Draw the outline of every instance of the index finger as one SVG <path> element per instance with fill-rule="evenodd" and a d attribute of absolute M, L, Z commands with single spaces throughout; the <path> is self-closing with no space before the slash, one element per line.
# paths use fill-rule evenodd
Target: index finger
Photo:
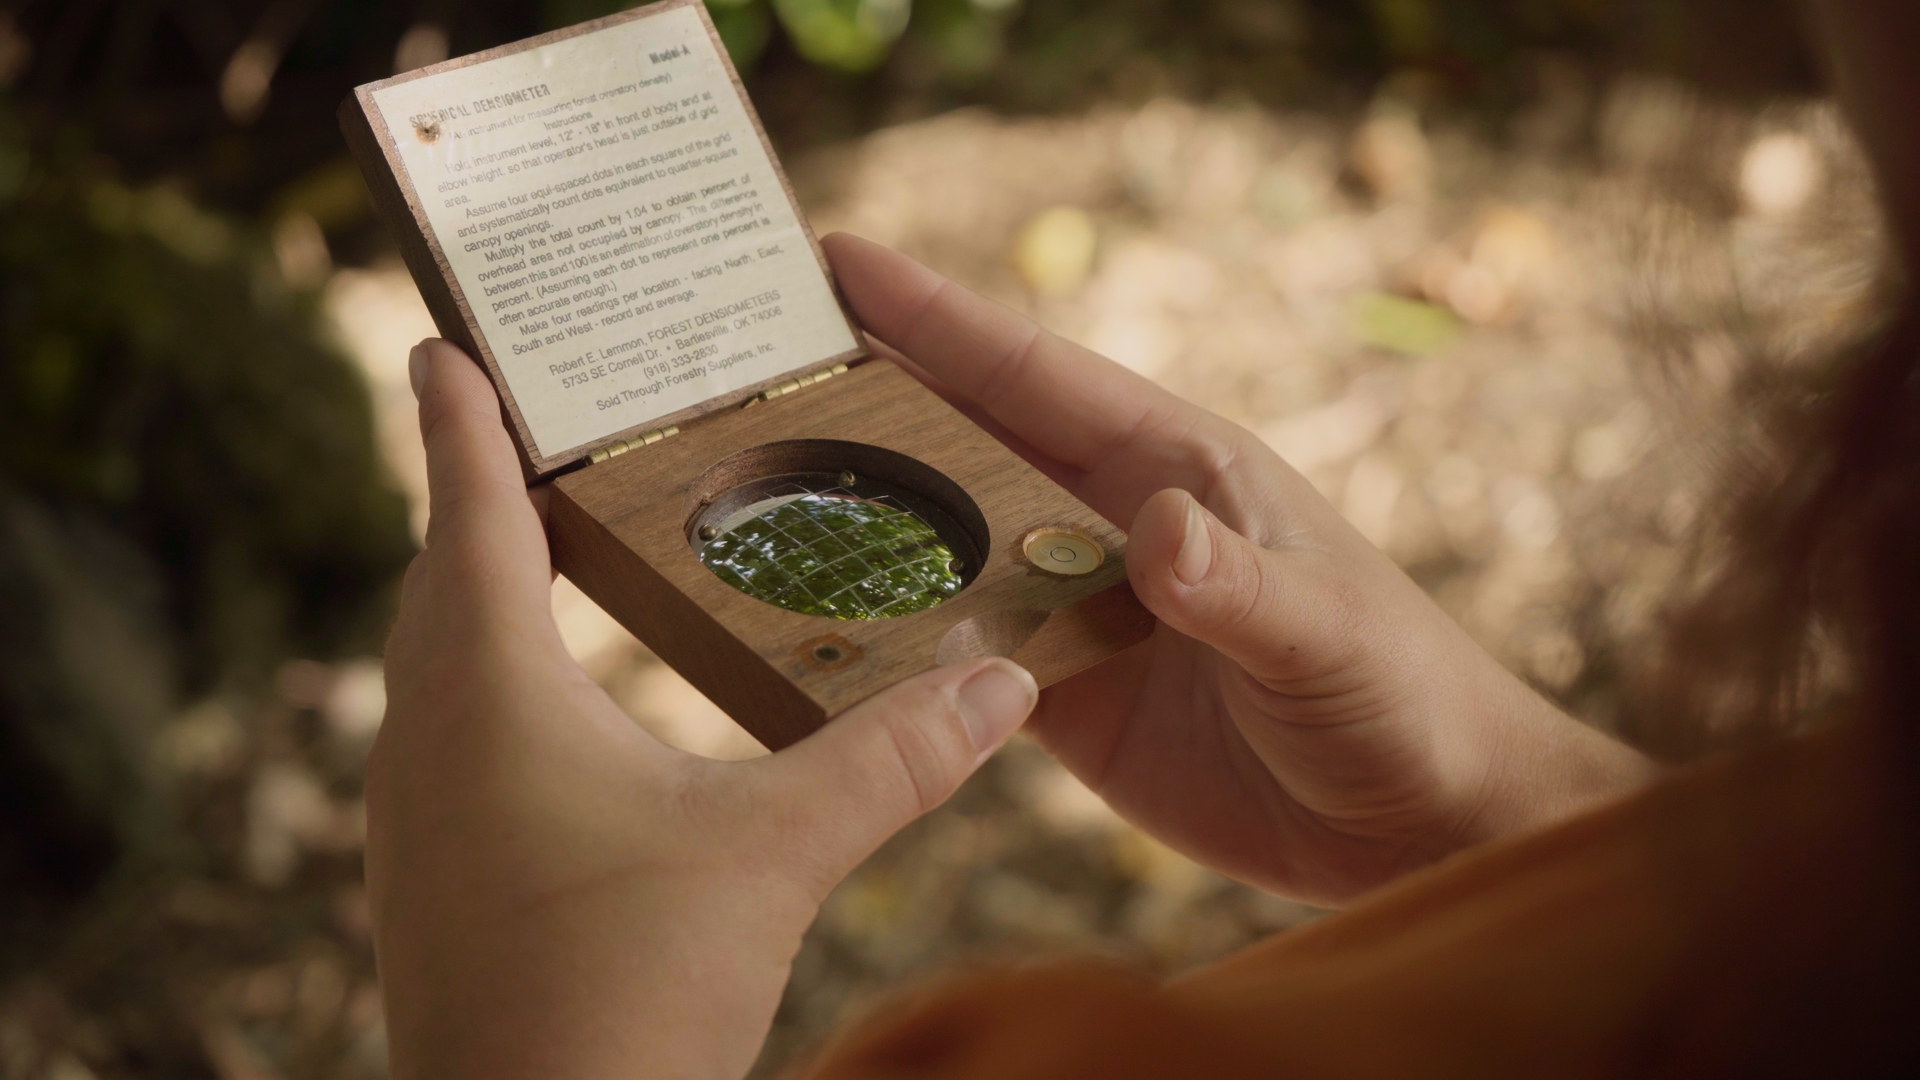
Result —
<path fill-rule="evenodd" d="M 1032 447 L 1073 468 L 1090 469 L 1118 443 L 1147 427 L 1159 416 L 1193 408 L 1132 371 L 1053 334 L 1015 312 L 966 290 L 905 255 L 853 235 L 832 233 L 822 241 L 845 293 L 867 330 L 964 397 L 976 403 Z"/>
<path fill-rule="evenodd" d="M 1019 441 L 1081 475 L 1067 487 L 1113 521 L 1124 526 L 1147 496 L 1168 486 L 1202 493 L 1217 479 L 1219 462 L 1233 459 L 1231 427 L 1120 365 L 1048 331 L 1015 312 L 975 294 L 909 258 L 880 245 L 846 234 L 831 234 L 822 241 L 847 299 L 871 334 L 979 408 Z"/>

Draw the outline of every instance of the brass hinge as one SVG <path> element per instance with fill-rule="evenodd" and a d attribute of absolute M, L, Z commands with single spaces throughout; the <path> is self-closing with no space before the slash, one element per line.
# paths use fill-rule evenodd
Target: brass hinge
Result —
<path fill-rule="evenodd" d="M 611 444 L 591 452 L 588 456 L 589 463 L 599 463 L 626 453 L 641 446 L 659 442 L 678 433 L 678 426 L 649 431 L 625 440 Z"/>
<path fill-rule="evenodd" d="M 847 372 L 848 366 L 844 363 L 838 363 L 830 368 L 799 377 L 770 387 L 746 401 L 743 407 L 748 407 L 761 402 L 766 402 Z"/>
<path fill-rule="evenodd" d="M 829 368 L 772 386 L 748 399 L 743 407 L 774 399 L 826 380 L 848 371 L 848 364 L 840 363 Z M 600 463 L 643 446 L 659 442 L 678 433 L 680 429 L 676 426 L 649 431 L 625 440 L 611 444 L 591 452 L 587 457 L 588 463 Z"/>

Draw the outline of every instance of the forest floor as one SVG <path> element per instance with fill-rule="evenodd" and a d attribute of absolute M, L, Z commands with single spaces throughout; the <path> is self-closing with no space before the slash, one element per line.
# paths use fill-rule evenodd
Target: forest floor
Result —
<path fill-rule="evenodd" d="M 1864 166 L 1830 108 L 1813 102 L 1746 111 L 1708 104 L 1673 84 L 1629 79 L 1590 100 L 1574 92 L 1542 100 L 1495 141 L 1471 126 L 1418 125 L 1390 108 L 1345 120 L 1166 102 L 1050 120 L 958 113 L 880 132 L 788 163 L 818 231 L 849 230 L 896 247 L 1250 429 L 1285 456 L 1501 660 L 1589 722 L 1645 740 L 1629 702 L 1656 640 L 1662 600 L 1684 576 L 1729 444 L 1758 418 L 1745 391 L 1759 372 L 1819 362 L 1860 332 L 1876 311 L 1882 244 Z M 89 911 L 48 973 L 0 997 L 0 1077 L 220 1076 L 224 1080 L 384 1076 L 384 1038 L 359 876 L 359 764 L 384 708 L 376 661 L 290 665 L 256 716 L 210 706 L 182 716 L 163 742 L 203 847 L 184 870 L 121 883 Z M 832 895 L 802 951 L 758 1074 L 769 1075 L 881 996 L 960 963 L 1045 952 L 1093 952 L 1164 973 L 1186 969 L 1319 914 L 1209 873 L 1125 824 L 1033 745 L 1016 741 L 943 806 L 884 847 Z M 404 271 L 383 266 L 336 273 L 327 303 L 376 394 L 384 450 L 424 525 L 424 474 L 404 356 L 432 328 Z M 553 607 L 574 655 L 640 723 L 676 745 L 718 757 L 761 752 L 727 718 L 561 579 Z"/>

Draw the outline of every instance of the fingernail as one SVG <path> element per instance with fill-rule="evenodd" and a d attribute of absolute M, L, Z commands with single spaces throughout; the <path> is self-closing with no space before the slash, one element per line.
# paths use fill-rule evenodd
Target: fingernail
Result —
<path fill-rule="evenodd" d="M 1209 529 L 1197 500 L 1189 496 L 1187 502 L 1185 533 L 1181 546 L 1174 558 L 1172 568 L 1175 575 L 1183 584 L 1190 586 L 1198 585 L 1208 573 L 1213 557 L 1213 544 Z"/>
<path fill-rule="evenodd" d="M 417 401 L 419 399 L 428 371 L 428 358 L 423 345 L 415 345 L 409 353 L 409 376 L 411 386 Z"/>
<path fill-rule="evenodd" d="M 997 658 L 963 682 L 958 691 L 958 709 L 976 751 L 983 757 L 1006 741 L 1023 723 L 1037 702 L 1038 687 L 1030 673 L 1010 661 Z"/>

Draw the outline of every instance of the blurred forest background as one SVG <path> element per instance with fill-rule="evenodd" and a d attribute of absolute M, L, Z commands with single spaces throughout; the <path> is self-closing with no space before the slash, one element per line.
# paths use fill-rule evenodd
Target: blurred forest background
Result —
<path fill-rule="evenodd" d="M 1756 422 L 1759 391 L 1805 372 L 1863 330 L 1877 311 L 1883 256 L 1869 181 L 1784 0 L 707 0 L 815 222 L 890 243 L 1259 432 L 1507 663 L 1588 720 L 1659 748 L 1665 734 L 1635 725 L 1631 691 L 1656 641 L 1662 599 L 1687 578 L 1725 452 Z M 384 710 L 377 655 L 399 575 L 422 533 L 423 477 L 403 356 L 431 327 L 336 133 L 333 110 L 353 85 L 618 9 L 618 0 L 0 0 L 0 1079 L 383 1077 L 384 1037 L 360 878 L 360 765 Z M 1093 950 L 1171 972 L 1316 914 L 1217 878 L 1126 826 L 1030 745 L 1016 744 L 836 892 L 806 945 L 760 1072 L 768 1075 L 882 992 L 956 962 L 1046 947 Z M 680 746 L 729 757 L 759 748 L 562 580 L 554 604 L 570 647 L 638 721 Z"/>

